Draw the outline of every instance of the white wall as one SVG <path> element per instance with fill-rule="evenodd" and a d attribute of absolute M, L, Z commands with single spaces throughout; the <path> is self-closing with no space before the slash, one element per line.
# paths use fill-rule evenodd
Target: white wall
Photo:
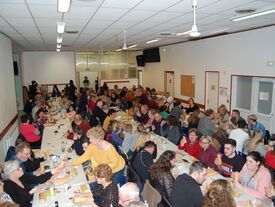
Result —
<path fill-rule="evenodd" d="M 180 77 L 182 74 L 191 75 L 195 75 L 196 86 L 195 91 L 195 101 L 201 104 L 204 104 L 204 95 L 205 71 L 220 71 L 220 87 L 224 87 L 228 88 L 228 97 L 220 97 L 219 103 L 225 103 L 230 97 L 230 93 L 229 95 L 231 74 L 253 75 L 262 76 L 275 76 L 275 66 L 267 66 L 267 61 L 272 59 L 275 63 L 275 44 L 274 40 L 275 34 L 275 27 L 270 27 L 261 29 L 229 35 L 173 45 L 162 47 L 160 48 L 161 62 L 159 63 L 150 63 L 145 65 L 144 74 L 143 85 L 156 88 L 158 90 L 164 90 L 164 70 L 175 71 L 175 97 L 186 99 L 187 97 L 180 96 Z M 166 51 L 162 51 L 165 47 Z"/>
<path fill-rule="evenodd" d="M 3 130 L 11 121 L 16 115 L 17 113 L 16 98 L 15 91 L 14 74 L 13 70 L 12 49 L 11 40 L 7 37 L 3 35 L 0 32 L 0 98 L 0 132 L 4 131 Z"/>
<path fill-rule="evenodd" d="M 62 52 L 48 51 L 35 51 L 33 52 L 23 52 L 22 59 L 23 57 L 23 81 L 24 85 L 30 85 L 32 80 L 36 80 L 40 84 L 66 83 L 67 83 L 71 80 L 75 81 L 75 56 L 74 52 L 66 51 Z"/>

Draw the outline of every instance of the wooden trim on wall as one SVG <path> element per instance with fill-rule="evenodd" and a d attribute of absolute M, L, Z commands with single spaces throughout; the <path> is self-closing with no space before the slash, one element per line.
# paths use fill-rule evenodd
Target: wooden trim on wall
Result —
<path fill-rule="evenodd" d="M 10 122 L 3 130 L 0 134 L 0 142 L 2 140 L 11 127 L 16 121 L 18 118 L 18 114 L 15 115 L 15 116 Z"/>
<path fill-rule="evenodd" d="M 175 97 L 174 100 L 179 101 L 180 101 L 185 104 L 188 104 L 188 100 L 183 99 Z M 195 104 L 200 108 L 204 109 L 205 111 L 205 105 L 198 103 Z"/>

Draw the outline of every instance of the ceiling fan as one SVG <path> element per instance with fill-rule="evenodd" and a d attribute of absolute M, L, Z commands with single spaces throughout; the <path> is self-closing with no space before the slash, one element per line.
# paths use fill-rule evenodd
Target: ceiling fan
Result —
<path fill-rule="evenodd" d="M 136 44 L 128 46 L 127 44 L 126 37 L 126 30 L 124 30 L 123 33 L 124 34 L 123 39 L 123 43 L 122 47 L 116 50 L 117 51 L 129 50 L 133 48 L 135 48 L 134 50 L 138 49 L 136 48 L 134 47 L 138 46 Z"/>
<path fill-rule="evenodd" d="M 192 2 L 193 12 L 193 24 L 192 29 L 189 34 L 190 37 L 196 37 L 200 36 L 200 32 L 198 32 L 198 28 L 196 24 L 196 12 L 197 4 L 197 0 L 193 0 Z"/>

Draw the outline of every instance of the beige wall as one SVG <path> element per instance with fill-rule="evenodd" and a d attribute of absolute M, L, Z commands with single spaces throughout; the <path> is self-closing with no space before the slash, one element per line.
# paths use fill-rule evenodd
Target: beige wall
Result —
<path fill-rule="evenodd" d="M 15 91 L 14 74 L 13 70 L 12 49 L 11 40 L 7 37 L 3 35 L 0 32 L 0 98 L 0 132 L 2 132 L 4 128 L 8 125 L 15 116 L 17 113 L 16 98 Z"/>
<path fill-rule="evenodd" d="M 220 87 L 227 87 L 230 91 L 230 84 L 231 74 L 270 76 L 275 76 L 275 67 L 267 66 L 267 61 L 271 60 L 275 61 L 275 44 L 274 40 L 275 34 L 275 26 L 262 29 L 239 33 L 196 41 L 162 47 L 160 48 L 161 62 L 159 63 L 150 63 L 145 65 L 143 84 L 145 86 L 153 87 L 159 90 L 164 90 L 164 70 L 175 71 L 175 97 L 186 99 L 188 98 L 180 95 L 180 74 L 195 75 L 196 86 L 195 93 L 195 100 L 199 103 L 204 104 L 204 95 L 205 71 L 220 71 Z M 219 103 L 225 103 L 230 98 L 230 94 L 226 97 L 220 97 Z"/>

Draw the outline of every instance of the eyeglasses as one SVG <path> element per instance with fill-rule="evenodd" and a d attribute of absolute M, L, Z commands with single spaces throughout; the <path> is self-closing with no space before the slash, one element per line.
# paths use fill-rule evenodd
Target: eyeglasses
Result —
<path fill-rule="evenodd" d="M 210 142 L 199 142 L 202 144 L 207 145 L 205 144 L 210 144 Z"/>

